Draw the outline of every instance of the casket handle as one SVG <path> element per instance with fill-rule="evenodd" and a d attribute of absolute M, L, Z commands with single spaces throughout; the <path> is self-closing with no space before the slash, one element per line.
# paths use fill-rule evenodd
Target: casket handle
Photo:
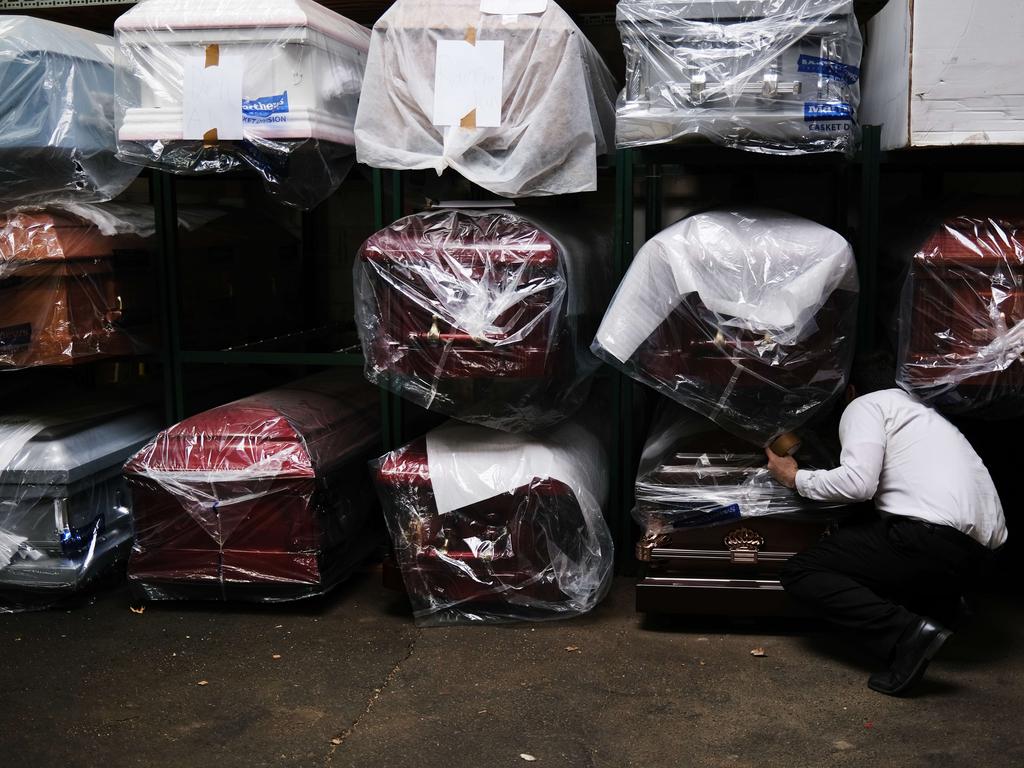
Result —
<path fill-rule="evenodd" d="M 124 305 L 121 295 L 117 295 L 115 298 L 114 307 L 107 310 L 104 316 L 107 323 L 112 324 L 120 321 L 123 317 Z"/>
<path fill-rule="evenodd" d="M 724 538 L 724 543 L 729 550 L 731 562 L 735 564 L 758 565 L 758 556 L 760 547 L 764 545 L 764 538 L 757 532 L 745 527 L 742 527 L 729 532 Z"/>

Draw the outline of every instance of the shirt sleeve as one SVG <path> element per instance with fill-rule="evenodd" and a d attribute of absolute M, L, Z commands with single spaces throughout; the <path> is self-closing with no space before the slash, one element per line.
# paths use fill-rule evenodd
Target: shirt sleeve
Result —
<path fill-rule="evenodd" d="M 886 439 L 884 415 L 876 403 L 855 401 L 847 407 L 841 420 L 839 432 L 842 448 L 840 466 L 832 470 L 798 470 L 796 477 L 796 486 L 799 494 L 810 500 L 854 503 L 869 500 L 876 494 L 884 460 Z"/>

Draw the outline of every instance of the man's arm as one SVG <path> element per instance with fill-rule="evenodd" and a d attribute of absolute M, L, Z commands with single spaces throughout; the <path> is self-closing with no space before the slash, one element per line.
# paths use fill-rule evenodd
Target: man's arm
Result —
<path fill-rule="evenodd" d="M 777 481 L 811 500 L 854 503 L 871 499 L 877 490 L 885 453 L 884 416 L 874 404 L 859 404 L 855 401 L 847 408 L 840 425 L 840 438 L 843 445 L 840 466 L 833 470 L 801 471 L 796 461 L 789 457 L 780 458 L 768 451 L 768 467 Z"/>

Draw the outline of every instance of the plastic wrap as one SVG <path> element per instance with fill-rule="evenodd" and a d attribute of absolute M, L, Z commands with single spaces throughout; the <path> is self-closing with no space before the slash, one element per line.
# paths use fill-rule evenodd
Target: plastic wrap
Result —
<path fill-rule="evenodd" d="M 152 330 L 152 306 L 146 287 L 152 280 L 146 243 L 142 238 L 129 234 L 106 236 L 93 224 L 61 212 L 0 214 L 0 369 L 53 365 L 70 365 L 106 357 L 131 354 L 145 350 L 147 333 Z"/>
<path fill-rule="evenodd" d="M 986 214 L 973 213 L 946 218 L 921 244 L 912 257 L 900 304 L 897 383 L 902 387 L 943 410 L 956 413 L 972 411 L 981 415 L 1004 416 L 1024 414 L 1024 215 L 991 211 Z"/>
<path fill-rule="evenodd" d="M 0 416 L 0 612 L 31 607 L 41 607 L 86 586 L 90 582 L 126 563 L 131 544 L 132 532 L 129 495 L 120 474 L 123 461 L 156 433 L 161 422 L 154 412 L 122 406 L 91 404 Z"/>
<path fill-rule="evenodd" d="M 366 361 L 366 378 L 422 406 L 466 421 L 508 431 L 524 431 L 549 426 L 571 415 L 584 402 L 598 362 L 587 350 L 610 286 L 610 243 L 599 238 L 591 222 L 586 227 L 558 226 L 504 211 L 440 210 L 403 218 L 372 236 L 363 246 L 355 266 L 356 316 Z"/>
<path fill-rule="evenodd" d="M 660 232 L 640 249 L 603 318 L 591 350 L 610 364 L 744 438 L 763 445 L 806 422 L 844 388 L 854 352 L 858 283 L 853 250 L 843 237 L 826 227 L 790 214 L 752 209 L 715 211 L 690 216 Z"/>
<path fill-rule="evenodd" d="M 120 194 L 138 175 L 139 169 L 116 160 L 114 92 L 114 43 L 113 38 L 64 25 L 25 16 L 0 16 L 0 210 L 23 205 L 46 205 L 61 202 L 95 202 L 108 200 Z"/>
<path fill-rule="evenodd" d="M 662 409 L 646 441 L 636 479 L 634 517 L 644 531 L 647 541 L 682 529 L 715 525 L 752 517 L 779 516 L 795 517 L 806 516 L 818 517 L 844 510 L 847 505 L 810 501 L 776 482 L 767 469 L 764 453 L 717 427 L 714 423 L 673 403 Z M 834 450 L 805 429 L 801 457 L 801 468 L 830 468 L 835 466 Z"/>
<path fill-rule="evenodd" d="M 135 590 L 149 599 L 203 599 L 272 602 L 323 594 L 347 577 L 383 539 L 365 463 L 380 449 L 378 393 L 350 372 L 328 372 L 200 413 L 164 431 L 127 463 L 124 470 L 135 501 L 136 538 L 129 564 L 129 578 Z"/>
<path fill-rule="evenodd" d="M 571 421 L 541 437 L 509 434 L 452 421 L 373 463 L 378 489 L 399 566 L 417 621 L 421 626 L 566 618 L 590 611 L 602 598 L 610 585 L 613 561 L 612 539 L 601 512 L 607 500 L 607 461 L 601 445 L 588 429 Z"/>
<path fill-rule="evenodd" d="M 341 182 L 353 163 L 353 127 L 369 42 L 368 30 L 310 0 L 145 0 L 119 18 L 115 25 L 116 39 L 129 71 L 117 81 L 119 156 L 126 161 L 180 173 L 212 173 L 248 165 L 262 176 L 270 193 L 285 203 L 309 209 L 330 195 Z"/>
<path fill-rule="evenodd" d="M 851 0 L 624 0 L 615 7 L 626 58 L 626 85 L 617 102 L 616 141 L 620 148 L 667 142 L 690 136 L 702 136 L 718 144 L 755 151 L 784 154 L 831 151 L 853 152 L 856 146 L 862 40 Z"/>
<path fill-rule="evenodd" d="M 592 45 L 560 7 L 550 0 L 533 5 L 540 12 L 519 12 L 516 0 L 499 3 L 505 10 L 486 14 L 479 0 L 399 0 L 384 13 L 373 29 L 364 90 L 356 122 L 356 143 L 359 162 L 375 167 L 398 169 L 433 169 L 439 174 L 448 166 L 492 193 L 510 197 L 560 194 L 596 190 L 596 158 L 612 148 L 615 81 Z"/>

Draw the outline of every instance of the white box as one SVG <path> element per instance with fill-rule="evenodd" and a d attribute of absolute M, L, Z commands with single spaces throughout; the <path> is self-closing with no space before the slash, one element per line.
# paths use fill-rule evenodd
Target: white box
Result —
<path fill-rule="evenodd" d="M 1019 0 L 890 0 L 886 7 L 868 22 L 861 113 L 861 124 L 882 124 L 882 149 L 967 144 L 1024 144 L 1024 88 L 1021 81 L 1024 68 L 1024 4 Z"/>

